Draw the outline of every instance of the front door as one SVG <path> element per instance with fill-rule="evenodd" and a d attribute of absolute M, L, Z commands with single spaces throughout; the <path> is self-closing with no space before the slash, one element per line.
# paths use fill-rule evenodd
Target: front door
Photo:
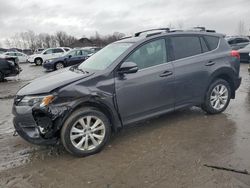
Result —
<path fill-rule="evenodd" d="M 174 102 L 175 98 L 174 93 L 174 72 L 172 63 L 168 62 L 167 57 L 166 44 L 165 39 L 159 39 L 147 43 L 135 50 L 124 62 L 133 62 L 137 64 L 139 71 L 131 74 L 117 75 L 115 79 L 115 89 L 119 112 L 124 124 L 126 124 L 159 114 L 165 112 L 169 111 L 174 109 Z"/>

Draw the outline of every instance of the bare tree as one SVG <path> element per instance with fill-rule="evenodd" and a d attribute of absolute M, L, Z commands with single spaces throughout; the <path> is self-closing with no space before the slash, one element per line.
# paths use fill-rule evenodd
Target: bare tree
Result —
<path fill-rule="evenodd" d="M 77 40 L 75 37 L 69 35 L 65 32 L 61 31 L 57 31 L 59 32 L 56 32 L 55 36 L 57 41 L 60 47 L 61 46 L 69 46 Z"/>
<path fill-rule="evenodd" d="M 237 34 L 240 35 L 246 35 L 247 32 L 246 29 L 244 21 L 240 20 L 242 21 L 239 21 L 237 30 Z"/>

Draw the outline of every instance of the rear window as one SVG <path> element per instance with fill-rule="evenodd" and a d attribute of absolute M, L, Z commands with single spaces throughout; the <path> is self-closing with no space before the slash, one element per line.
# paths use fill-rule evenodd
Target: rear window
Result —
<path fill-rule="evenodd" d="M 202 50 L 200 41 L 199 37 L 193 36 L 178 36 L 176 37 L 172 37 L 172 47 L 174 52 L 175 60 L 200 54 L 202 53 Z"/>
<path fill-rule="evenodd" d="M 219 41 L 219 37 L 209 36 L 204 36 L 204 37 L 206 41 L 210 51 L 216 49 L 218 45 Z"/>

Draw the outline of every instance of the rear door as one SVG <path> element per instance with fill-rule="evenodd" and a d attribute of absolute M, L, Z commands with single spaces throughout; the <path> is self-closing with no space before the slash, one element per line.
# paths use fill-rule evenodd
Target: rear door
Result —
<path fill-rule="evenodd" d="M 139 71 L 135 73 L 122 75 L 117 75 L 115 79 L 115 88 L 117 101 L 119 110 L 123 123 L 126 124 L 146 118 L 160 113 L 169 111 L 174 109 L 174 72 L 173 67 L 171 62 L 168 62 L 168 54 L 166 50 L 166 43 L 165 39 L 158 39 L 146 43 L 139 47 L 130 55 L 123 62 L 133 62 L 138 65 Z"/>
<path fill-rule="evenodd" d="M 209 77 L 209 66 L 213 64 L 212 59 L 208 56 L 203 55 L 209 50 L 203 38 L 198 35 L 177 35 L 171 37 L 171 49 L 173 61 L 173 64 L 175 72 L 175 92 L 176 100 L 175 105 L 177 108 L 195 104 L 199 104 L 203 99 Z"/>

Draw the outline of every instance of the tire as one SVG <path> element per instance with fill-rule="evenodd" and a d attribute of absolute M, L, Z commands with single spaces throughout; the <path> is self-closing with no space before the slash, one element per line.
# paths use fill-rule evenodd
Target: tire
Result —
<path fill-rule="evenodd" d="M 0 82 L 3 82 L 4 81 L 4 77 L 5 77 L 3 73 L 0 71 Z"/>
<path fill-rule="evenodd" d="M 205 100 L 201 107 L 205 111 L 209 114 L 217 114 L 223 112 L 227 107 L 230 101 L 231 97 L 231 88 L 229 84 L 226 80 L 221 79 L 217 79 L 210 85 L 205 97 Z"/>
<path fill-rule="evenodd" d="M 102 112 L 95 108 L 89 107 L 84 107 L 86 108 L 81 108 L 72 113 L 68 119 L 65 122 L 61 130 L 61 140 L 63 145 L 68 152 L 75 156 L 79 157 L 83 157 L 97 153 L 101 151 L 104 147 L 110 138 L 111 132 L 111 125 L 108 119 Z M 87 138 L 87 144 L 85 143 Z"/>
<path fill-rule="evenodd" d="M 55 69 L 56 70 L 57 70 L 61 69 L 65 67 L 63 63 L 62 62 L 58 62 L 57 64 L 56 62 Z"/>
<path fill-rule="evenodd" d="M 34 61 L 37 66 L 41 66 L 43 62 L 44 61 L 40 58 L 36 58 L 35 61 Z"/>

